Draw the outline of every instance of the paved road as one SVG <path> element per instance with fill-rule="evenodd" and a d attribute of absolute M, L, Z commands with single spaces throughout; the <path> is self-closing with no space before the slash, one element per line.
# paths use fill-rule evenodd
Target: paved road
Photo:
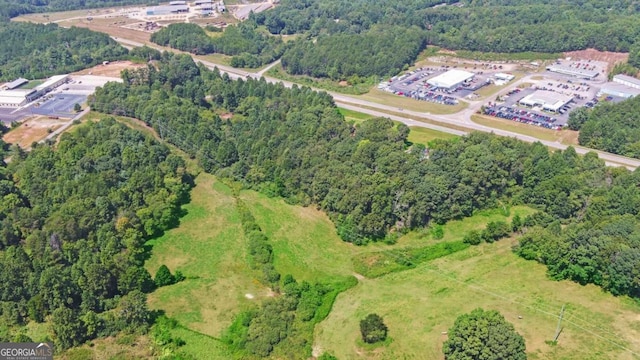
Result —
<path fill-rule="evenodd" d="M 462 135 L 471 131 L 477 131 L 488 132 L 507 137 L 513 137 L 526 142 L 539 142 L 551 148 L 564 150 L 570 146 L 554 141 L 548 141 L 504 130 L 477 124 L 471 120 L 471 116 L 479 110 L 484 102 L 478 101 L 470 101 L 468 107 L 458 113 L 445 115 L 432 114 L 428 112 L 420 112 L 401 109 L 395 106 L 373 102 L 334 92 L 327 92 L 333 97 L 336 104 L 342 107 L 376 116 L 384 116 L 411 126 L 424 127 L 458 135 Z M 573 145 L 577 153 L 583 154 L 594 152 L 610 166 L 623 166 L 631 170 L 640 167 L 640 160 Z M 240 70 L 227 66 L 213 63 L 202 59 L 195 55 L 191 55 L 195 61 L 202 63 L 209 68 L 217 67 L 220 72 L 227 73 L 230 78 L 234 79 L 259 78 L 264 72 L 256 73 Z M 400 113 L 417 118 L 421 118 L 442 123 L 445 126 L 439 126 L 400 116 L 388 114 L 387 112 Z M 503 93 L 507 92 L 522 83 L 530 80 L 531 75 L 514 82 L 501 91 Z M 262 76 L 267 81 L 273 83 L 281 83 L 287 87 L 293 86 L 293 82 Z M 113 39 L 123 44 L 133 46 L 143 46 L 144 44 L 120 38 Z M 465 128 L 467 132 L 453 129 L 446 127 L 447 124 Z M 162 51 L 166 49 L 150 44 L 145 45 Z M 315 89 L 321 92 L 325 90 Z M 274 66 L 275 62 L 268 67 Z"/>

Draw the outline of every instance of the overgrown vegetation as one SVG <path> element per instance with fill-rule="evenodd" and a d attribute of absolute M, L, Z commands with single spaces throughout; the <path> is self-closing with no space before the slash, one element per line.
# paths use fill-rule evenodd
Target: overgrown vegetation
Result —
<path fill-rule="evenodd" d="M 151 35 L 151 41 L 160 45 L 166 46 L 200 55 L 219 53 L 232 56 L 231 66 L 238 67 L 256 68 L 280 58 L 284 50 L 284 44 L 280 37 L 271 36 L 258 30 L 256 24 L 250 21 L 246 21 L 235 26 L 228 26 L 220 36 L 210 37 L 201 26 L 190 23 L 184 23 L 172 24 Z"/>
<path fill-rule="evenodd" d="M 63 136 L 55 149 L 50 145 L 38 145 L 28 154 L 12 147 L 10 165 L 2 164 L 0 179 L 3 201 L 0 210 L 1 247 L 3 251 L 0 260 L 2 323 L 16 330 L 29 321 L 51 323 L 54 341 L 60 349 L 76 346 L 89 339 L 113 335 L 121 331 L 132 333 L 146 332 L 152 319 L 146 305 L 146 292 L 153 290 L 154 285 L 149 274 L 142 266 L 145 257 L 144 240 L 178 224 L 180 205 L 188 200 L 189 177 L 184 168 L 184 161 L 154 140 L 109 119 L 96 123 L 88 123 Z"/>

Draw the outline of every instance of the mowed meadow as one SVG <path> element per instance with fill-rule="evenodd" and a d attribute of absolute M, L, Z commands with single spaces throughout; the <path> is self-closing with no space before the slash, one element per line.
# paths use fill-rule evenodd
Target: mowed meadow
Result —
<path fill-rule="evenodd" d="M 516 213 L 522 217 L 535 212 L 531 208 L 520 206 L 483 211 L 472 217 L 444 224 L 442 239 L 434 239 L 430 230 L 408 233 L 391 246 L 382 243 L 359 247 L 341 241 L 328 217 L 313 207 L 292 206 L 277 198 L 271 198 L 253 191 L 240 191 L 240 198 L 249 208 L 273 246 L 276 269 L 283 274 L 291 274 L 299 280 L 330 282 L 356 275 L 359 285 L 339 295 L 328 317 L 315 328 L 314 355 L 327 351 L 341 359 L 441 359 L 446 333 L 458 316 L 479 307 L 500 311 L 525 338 L 529 359 L 633 359 L 640 350 L 640 305 L 627 298 L 616 298 L 594 286 L 583 286 L 567 281 L 558 282 L 547 279 L 543 265 L 520 258 L 510 251 L 515 239 L 505 239 L 495 243 L 466 248 L 440 258 L 422 263 L 411 269 L 387 273 L 370 279 L 356 272 L 359 262 L 396 249 L 413 249 L 449 242 L 459 242 L 468 231 L 482 229 L 489 221 L 510 220 Z M 249 265 L 247 247 L 231 189 L 214 176 L 202 173 L 197 177 L 191 203 L 187 205 L 179 227 L 150 242 L 151 255 L 146 268 L 153 274 L 163 263 L 173 271 L 181 270 L 188 279 L 177 284 L 161 288 L 149 295 L 150 308 L 161 310 L 181 324 L 172 334 L 185 340 L 182 350 L 196 358 L 227 359 L 232 356 L 218 339 L 239 312 L 259 305 L 261 300 L 278 295 L 259 283 Z M 365 348 L 359 340 L 358 321 L 372 311 L 381 315 L 389 327 L 390 340 L 382 346 Z M 564 303 L 566 307 L 559 342 L 555 345 L 550 343 L 555 334 L 558 313 Z"/>

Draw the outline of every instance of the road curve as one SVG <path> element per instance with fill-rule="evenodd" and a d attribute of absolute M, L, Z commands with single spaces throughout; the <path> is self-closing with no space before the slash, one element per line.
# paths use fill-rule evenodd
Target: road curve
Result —
<path fill-rule="evenodd" d="M 400 109 L 396 106 L 377 103 L 338 93 L 325 91 L 326 92 L 332 96 L 336 104 L 342 107 L 375 116 L 387 117 L 395 121 L 401 122 L 409 126 L 422 127 L 457 135 L 464 135 L 471 131 L 479 131 L 492 133 L 500 136 L 511 137 L 530 143 L 539 142 L 551 148 L 564 150 L 570 146 L 559 142 L 542 140 L 534 137 L 477 124 L 471 120 L 471 116 L 476 113 L 483 103 L 481 101 L 470 102 L 470 106 L 455 114 L 441 115 Z M 271 83 L 280 83 L 287 87 L 295 85 L 302 86 L 288 81 L 262 76 L 265 71 L 256 73 L 240 70 L 232 67 L 214 63 L 203 59 L 193 54 L 189 54 L 194 60 L 210 68 L 217 68 L 221 73 L 225 73 L 232 79 L 262 78 Z M 610 166 L 623 166 L 631 170 L 640 167 L 640 160 L 579 146 L 573 146 L 578 154 L 585 154 L 589 152 L 594 152 Z M 163 52 L 167 49 L 151 44 L 144 44 L 126 39 L 113 37 L 116 41 L 129 46 L 147 46 Z M 406 117 L 389 114 L 388 112 L 407 114 L 409 116 L 442 123 L 442 126 L 426 123 Z M 530 77 L 524 77 L 501 91 L 503 92 L 509 91 Z M 446 127 L 447 124 L 467 129 L 469 131 L 462 131 Z M 267 69 L 276 64 L 271 63 Z M 313 89 L 319 91 L 325 90 L 319 89 Z"/>

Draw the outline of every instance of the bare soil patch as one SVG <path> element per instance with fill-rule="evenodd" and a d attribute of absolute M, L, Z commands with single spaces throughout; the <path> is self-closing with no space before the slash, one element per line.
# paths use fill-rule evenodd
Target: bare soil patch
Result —
<path fill-rule="evenodd" d="M 99 65 L 73 73 L 75 75 L 91 75 L 111 77 L 121 77 L 121 71 L 125 69 L 135 69 L 147 66 L 143 64 L 137 64 L 130 61 L 116 61 L 110 63 L 106 65 Z"/>
<path fill-rule="evenodd" d="M 3 140 L 8 143 L 17 144 L 22 148 L 28 148 L 32 143 L 44 139 L 50 132 L 54 131 L 66 123 L 65 121 L 50 119 L 44 116 L 36 116 L 27 119 L 19 126 L 10 131 L 3 136 Z"/>
<path fill-rule="evenodd" d="M 568 52 L 564 53 L 565 57 L 570 57 L 576 60 L 587 60 L 600 61 L 608 63 L 608 70 L 610 70 L 616 63 L 625 62 L 627 61 L 629 54 L 627 53 L 612 52 L 606 51 L 599 51 L 595 49 L 587 49 L 585 50 L 576 51 Z"/>

